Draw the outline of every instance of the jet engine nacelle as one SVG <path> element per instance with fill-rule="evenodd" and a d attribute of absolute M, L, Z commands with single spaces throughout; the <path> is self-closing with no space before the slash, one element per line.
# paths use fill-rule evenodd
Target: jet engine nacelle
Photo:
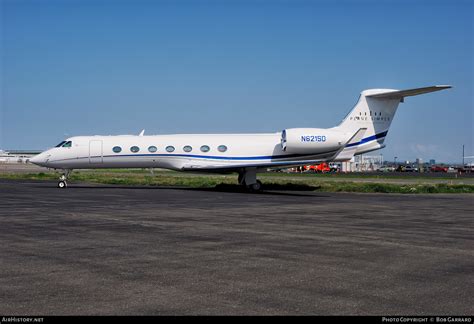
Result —
<path fill-rule="evenodd" d="M 327 152 L 339 149 L 343 146 L 348 139 L 347 135 L 338 131 L 316 128 L 295 128 L 291 129 L 282 130 L 281 141 L 282 150 L 291 153 L 312 153 Z"/>

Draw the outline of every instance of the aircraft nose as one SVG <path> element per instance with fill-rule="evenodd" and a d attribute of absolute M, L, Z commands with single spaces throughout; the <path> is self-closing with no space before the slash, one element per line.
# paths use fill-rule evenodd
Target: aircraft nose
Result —
<path fill-rule="evenodd" d="M 43 152 L 31 158 L 29 161 L 34 164 L 41 166 L 46 166 L 46 162 L 47 163 L 50 156 L 50 154 L 48 154 L 45 152 Z"/>

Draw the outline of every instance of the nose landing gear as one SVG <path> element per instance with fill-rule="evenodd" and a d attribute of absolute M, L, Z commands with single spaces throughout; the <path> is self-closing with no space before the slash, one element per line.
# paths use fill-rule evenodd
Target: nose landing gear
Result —
<path fill-rule="evenodd" d="M 65 170 L 63 174 L 60 176 L 58 184 L 58 188 L 67 188 L 67 179 L 72 171 L 73 170 Z"/>

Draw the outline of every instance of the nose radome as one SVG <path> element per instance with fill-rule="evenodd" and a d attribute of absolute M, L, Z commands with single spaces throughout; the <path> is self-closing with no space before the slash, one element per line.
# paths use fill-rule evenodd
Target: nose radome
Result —
<path fill-rule="evenodd" d="M 46 164 L 48 159 L 50 155 L 44 152 L 43 152 L 31 158 L 29 161 L 34 164 L 41 166 L 45 166 L 43 165 Z"/>
<path fill-rule="evenodd" d="M 36 164 L 40 163 L 40 162 L 42 159 L 41 155 L 43 154 L 41 153 L 39 154 L 38 154 L 29 159 L 30 162 L 34 164 Z"/>

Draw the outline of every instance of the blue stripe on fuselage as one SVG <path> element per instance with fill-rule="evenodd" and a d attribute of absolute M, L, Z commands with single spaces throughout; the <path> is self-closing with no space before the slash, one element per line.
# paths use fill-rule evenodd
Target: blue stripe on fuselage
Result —
<path fill-rule="evenodd" d="M 387 135 L 388 131 L 388 130 L 363 139 L 360 142 L 349 144 L 345 147 L 359 146 L 358 145 L 364 144 L 373 140 L 374 140 L 385 137 Z"/>

